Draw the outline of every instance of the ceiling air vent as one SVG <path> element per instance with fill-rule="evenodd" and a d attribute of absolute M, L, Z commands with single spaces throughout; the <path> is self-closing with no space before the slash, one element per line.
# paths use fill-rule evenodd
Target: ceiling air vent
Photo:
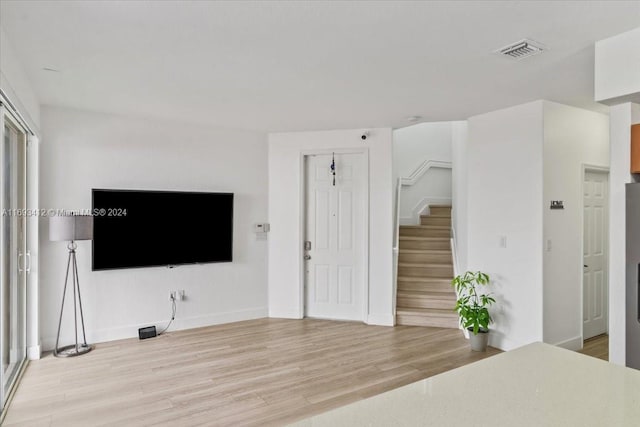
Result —
<path fill-rule="evenodd" d="M 517 42 L 504 47 L 497 50 L 496 53 L 510 57 L 517 60 L 532 56 L 540 53 L 544 50 L 542 44 L 526 39 L 524 39 Z"/>

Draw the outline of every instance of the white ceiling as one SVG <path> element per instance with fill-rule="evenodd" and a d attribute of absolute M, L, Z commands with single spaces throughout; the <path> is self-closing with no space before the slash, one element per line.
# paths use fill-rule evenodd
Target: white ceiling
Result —
<path fill-rule="evenodd" d="M 19 56 L 42 104 L 139 116 L 167 118 L 228 128 L 275 131 L 407 126 L 406 116 L 420 115 L 427 121 L 453 120 L 541 98 L 586 108 L 607 111 L 593 102 L 593 42 L 640 26 L 640 1 L 620 2 L 483 2 L 207 2 L 203 1 L 109 2 L 22 1 L 4 0 L 0 1 L 0 23 Z M 544 53 L 521 61 L 507 60 L 490 52 L 525 37 L 542 43 L 550 49 Z M 45 66 L 60 72 L 44 71 Z"/>

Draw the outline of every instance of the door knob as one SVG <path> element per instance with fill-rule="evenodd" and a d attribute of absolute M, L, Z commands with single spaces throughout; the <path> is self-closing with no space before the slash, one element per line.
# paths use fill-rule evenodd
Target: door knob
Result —
<path fill-rule="evenodd" d="M 584 268 L 588 268 L 588 265 L 584 265 Z"/>
<path fill-rule="evenodd" d="M 305 254 L 304 256 L 304 260 L 310 260 L 311 258 L 312 257 L 308 254 Z"/>

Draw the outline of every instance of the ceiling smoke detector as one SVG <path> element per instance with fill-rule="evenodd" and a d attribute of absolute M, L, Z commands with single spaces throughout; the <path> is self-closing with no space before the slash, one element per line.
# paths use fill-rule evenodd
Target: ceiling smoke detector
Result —
<path fill-rule="evenodd" d="M 519 41 L 506 46 L 495 51 L 498 54 L 507 56 L 511 58 L 519 60 L 528 57 L 542 53 L 544 49 L 542 44 L 527 39 L 523 39 Z"/>

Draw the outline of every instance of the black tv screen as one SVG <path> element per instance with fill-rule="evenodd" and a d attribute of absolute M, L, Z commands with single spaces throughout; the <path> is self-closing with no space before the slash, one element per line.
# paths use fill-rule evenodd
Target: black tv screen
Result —
<path fill-rule="evenodd" d="M 93 271 L 102 270 L 201 263 L 232 262 L 233 222 L 233 193 L 221 193 L 96 189 L 92 189 L 92 212 L 94 216 L 94 234 L 92 244 L 92 267 Z"/>

